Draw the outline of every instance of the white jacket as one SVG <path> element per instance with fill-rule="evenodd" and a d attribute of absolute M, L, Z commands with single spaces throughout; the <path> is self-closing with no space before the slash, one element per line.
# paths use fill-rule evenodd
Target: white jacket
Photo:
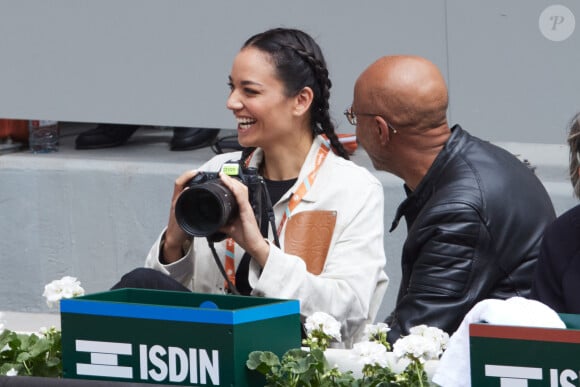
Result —
<path fill-rule="evenodd" d="M 288 220 L 280 233 L 280 249 L 271 243 L 267 262 L 262 270 L 253 260 L 250 265 L 249 282 L 253 289 L 252 295 L 271 298 L 299 299 L 302 319 L 318 311 L 330 314 L 342 324 L 343 345 L 349 347 L 361 338 L 365 324 L 373 322 L 388 284 L 388 278 L 384 271 L 386 261 L 383 242 L 384 230 L 383 222 L 384 200 L 382 185 L 371 173 L 363 168 L 330 152 L 320 168 L 314 183 L 292 214 L 316 210 L 333 210 L 337 212 L 335 225 L 322 272 L 318 275 L 308 272 L 304 261 L 301 257 L 283 252 Z M 146 261 L 146 266 L 164 272 L 195 292 L 206 293 L 224 293 L 224 279 L 213 259 L 206 238 L 195 238 L 190 249 L 182 259 L 167 266 L 159 262 L 159 249 L 164 230 L 151 249 Z M 316 156 L 323 140 L 317 136 L 311 148 L 294 186 L 273 206 L 278 226 L 291 195 L 302 181 L 314 168 Z M 239 160 L 240 151 L 215 156 L 201 167 L 200 171 L 217 172 L 226 161 Z M 261 161 L 263 154 L 258 148 L 252 158 L 250 166 L 257 166 Z M 223 261 L 225 257 L 225 242 L 215 243 L 218 256 Z M 239 264 L 244 252 L 237 244 L 235 254 L 235 267 Z M 274 240 L 270 229 L 270 241 Z"/>

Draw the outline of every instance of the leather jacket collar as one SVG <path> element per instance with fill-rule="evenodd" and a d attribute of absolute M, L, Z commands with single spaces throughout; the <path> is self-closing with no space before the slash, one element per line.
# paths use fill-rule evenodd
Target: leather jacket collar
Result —
<path fill-rule="evenodd" d="M 413 191 L 404 183 L 404 187 L 407 197 L 399 206 L 389 232 L 395 231 L 400 221 L 401 217 L 405 216 L 408 229 L 412 225 L 419 211 L 430 197 L 436 188 L 436 184 L 447 163 L 455 156 L 462 143 L 468 138 L 469 134 L 462 129 L 460 125 L 456 125 L 451 128 L 451 134 L 444 147 L 437 156 L 427 173 L 423 178 L 416 189 Z"/>

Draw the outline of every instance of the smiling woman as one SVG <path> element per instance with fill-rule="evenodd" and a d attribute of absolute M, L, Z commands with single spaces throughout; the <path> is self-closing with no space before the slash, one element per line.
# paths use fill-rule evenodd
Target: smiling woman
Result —
<path fill-rule="evenodd" d="M 296 29 L 276 28 L 252 36 L 244 44 L 234 59 L 229 76 L 230 93 L 225 105 L 235 116 L 239 144 L 244 147 L 242 151 L 217 155 L 198 170 L 184 172 L 175 182 L 168 224 L 153 246 L 146 260 L 146 267 L 129 272 L 115 287 L 141 287 L 213 293 L 237 293 L 254 296 L 300 300 L 302 317 L 321 310 L 337 319 L 342 327 L 343 346 L 351 347 L 354 339 L 362 335 L 365 324 L 374 320 L 387 285 L 383 239 L 383 190 L 380 182 L 365 169 L 348 161 L 348 155 L 337 135 L 329 114 L 329 102 L 331 83 L 322 50 L 309 34 Z M 175 215 L 176 203 L 198 172 L 213 173 L 212 185 L 219 184 L 229 198 L 235 198 L 231 214 L 223 226 L 209 235 L 184 231 Z M 255 176 L 263 188 L 264 195 L 256 199 L 252 186 L 240 176 Z M 207 213 L 209 207 L 199 194 L 198 216 L 220 217 L 217 213 Z M 241 171 L 231 176 L 232 164 Z M 194 215 L 180 213 L 180 218 Z"/>

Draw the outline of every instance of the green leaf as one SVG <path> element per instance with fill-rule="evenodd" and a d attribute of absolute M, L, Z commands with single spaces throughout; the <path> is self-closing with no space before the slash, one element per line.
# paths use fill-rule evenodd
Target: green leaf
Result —
<path fill-rule="evenodd" d="M 275 354 L 271 352 L 253 351 L 249 355 L 246 365 L 250 370 L 254 370 L 264 375 L 273 374 L 277 374 L 277 368 L 280 364 L 279 358 Z"/>
<path fill-rule="evenodd" d="M 22 352 L 20 353 L 19 353 L 16 359 L 17 362 L 21 363 L 27 361 L 32 357 L 30 353 L 28 352 Z"/>
<path fill-rule="evenodd" d="M 254 351 L 249 354 L 248 359 L 246 362 L 246 365 L 249 369 L 254 370 L 258 368 L 258 367 L 262 362 L 260 359 L 261 351 Z"/>
<path fill-rule="evenodd" d="M 282 361 L 282 363 L 291 362 L 295 362 L 301 359 L 306 358 L 309 354 L 309 352 L 303 351 L 305 350 L 294 348 L 296 349 L 291 349 L 286 352 L 283 356 Z"/>
<path fill-rule="evenodd" d="M 3 348 L 5 345 L 10 343 L 16 335 L 14 332 L 7 329 L 6 329 L 0 333 L 0 348 Z"/>
<path fill-rule="evenodd" d="M 311 367 L 316 361 L 315 359 L 307 357 L 299 359 L 293 364 L 293 366 L 291 370 L 294 374 L 302 374 L 308 371 Z"/>
<path fill-rule="evenodd" d="M 0 335 L 0 349 L 4 349 L 0 354 L 0 374 L 4 374 L 13 368 L 17 371 L 19 375 L 57 377 L 62 377 L 62 353 L 61 332 L 53 328 L 44 335 L 17 333 L 8 330 L 4 330 Z"/>
<path fill-rule="evenodd" d="M 46 361 L 46 365 L 49 367 L 54 367 L 58 366 L 61 362 L 61 361 L 59 358 L 55 357 L 49 357 Z"/>
<path fill-rule="evenodd" d="M 51 342 L 47 339 L 39 339 L 31 345 L 29 349 L 29 351 L 32 357 L 35 357 L 41 354 L 45 353 L 49 351 L 53 343 Z"/>
<path fill-rule="evenodd" d="M 266 351 L 262 352 L 260 356 L 260 360 L 267 365 L 271 367 L 280 365 L 280 361 L 277 355 L 272 352 Z"/>

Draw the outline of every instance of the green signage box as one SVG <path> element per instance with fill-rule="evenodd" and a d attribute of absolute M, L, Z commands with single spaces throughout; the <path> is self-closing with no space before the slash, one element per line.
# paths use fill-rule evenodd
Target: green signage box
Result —
<path fill-rule="evenodd" d="M 540 328 L 513 326 L 504 326 L 485 324 L 470 324 L 470 361 L 472 386 L 491 387 L 533 387 L 537 386 L 564 387 L 580 386 L 580 315 L 559 314 L 567 328 L 563 329 Z"/>
<path fill-rule="evenodd" d="M 105 380 L 185 386 L 256 386 L 264 384 L 263 376 L 246 368 L 246 361 L 250 352 L 255 350 L 272 351 L 281 357 L 288 349 L 301 347 L 301 333 L 298 301 L 228 295 L 218 295 L 139 289 L 119 289 L 60 301 L 61 316 L 63 373 L 65 378 Z"/>

